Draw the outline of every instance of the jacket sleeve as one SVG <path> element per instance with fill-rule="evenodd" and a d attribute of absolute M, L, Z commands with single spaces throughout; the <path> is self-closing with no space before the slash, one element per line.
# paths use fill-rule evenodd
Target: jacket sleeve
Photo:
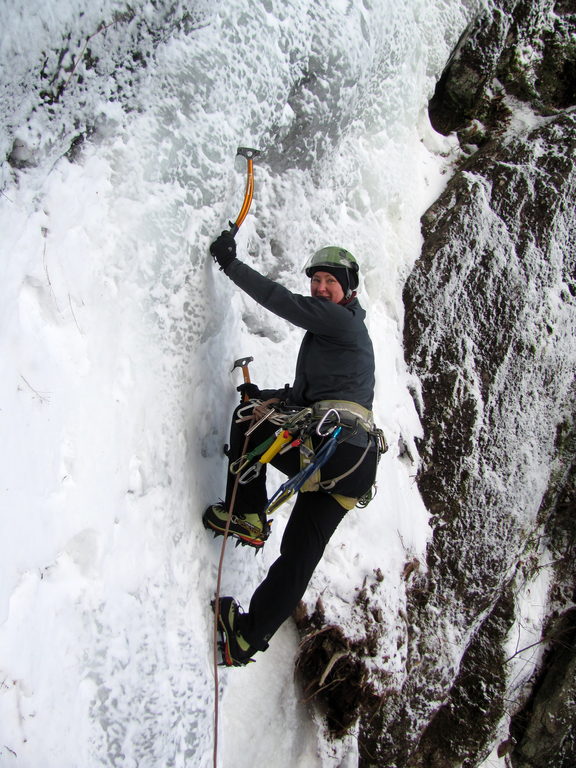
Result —
<path fill-rule="evenodd" d="M 232 281 L 265 308 L 295 325 L 313 333 L 336 337 L 350 328 L 351 314 L 347 309 L 328 300 L 295 294 L 279 284 L 257 272 L 236 258 L 224 271 Z"/>

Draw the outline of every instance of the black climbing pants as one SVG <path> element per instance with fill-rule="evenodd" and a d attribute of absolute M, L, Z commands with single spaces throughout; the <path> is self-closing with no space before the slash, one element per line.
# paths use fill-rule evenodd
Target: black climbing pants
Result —
<path fill-rule="evenodd" d="M 298 494 L 281 542 L 280 555 L 271 566 L 266 577 L 253 594 L 248 611 L 243 620 L 241 632 L 251 645 L 263 651 L 269 639 L 291 614 L 302 597 L 329 540 L 347 512 L 330 494 L 315 492 Z"/>
<path fill-rule="evenodd" d="M 266 650 L 270 638 L 293 611 L 302 597 L 328 542 L 347 512 L 329 492 L 299 492 L 282 539 L 279 556 L 270 568 L 266 577 L 253 594 L 248 612 L 240 618 L 240 631 L 252 646 L 260 650 Z M 349 475 L 335 485 L 334 492 L 357 499 L 368 491 L 375 479 L 377 456 L 374 446 L 358 467 Z M 264 464 L 258 477 L 246 484 L 237 484 L 234 508 L 235 514 L 263 511 L 267 504 L 266 469 Z M 356 465 L 366 448 L 342 442 L 322 469 L 322 480 L 337 477 Z M 231 424 L 229 460 L 233 461 L 240 455 L 245 443 L 245 432 L 252 422 L 236 423 L 237 410 Z M 298 448 L 293 448 L 273 460 L 272 465 L 289 476 L 295 475 L 301 467 Z M 279 428 L 269 422 L 265 422 L 252 433 L 246 451 L 252 450 Z M 230 503 L 236 477 L 228 472 L 226 503 Z M 319 447 L 322 438 L 314 437 L 314 447 Z"/>

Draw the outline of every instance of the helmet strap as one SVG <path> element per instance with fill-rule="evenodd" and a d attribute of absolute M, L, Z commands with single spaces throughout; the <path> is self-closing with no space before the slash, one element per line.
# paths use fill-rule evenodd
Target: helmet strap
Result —
<path fill-rule="evenodd" d="M 356 298 L 358 292 L 349 290 L 347 294 L 339 303 L 339 305 L 344 306 L 345 306 L 351 302 Z"/>

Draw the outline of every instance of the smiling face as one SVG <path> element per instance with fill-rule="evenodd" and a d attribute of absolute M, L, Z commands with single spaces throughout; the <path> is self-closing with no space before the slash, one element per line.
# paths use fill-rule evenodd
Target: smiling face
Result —
<path fill-rule="evenodd" d="M 316 271 L 311 278 L 311 296 L 318 298 L 324 298 L 336 303 L 340 303 L 344 298 L 344 292 L 342 286 L 334 276 L 330 273 L 322 271 Z"/>

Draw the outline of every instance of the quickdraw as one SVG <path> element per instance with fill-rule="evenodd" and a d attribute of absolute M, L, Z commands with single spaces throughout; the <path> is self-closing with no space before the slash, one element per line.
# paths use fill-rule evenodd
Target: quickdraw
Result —
<path fill-rule="evenodd" d="M 301 447 L 301 437 L 295 437 L 303 430 L 303 426 L 312 412 L 310 408 L 282 411 L 272 405 L 260 420 L 254 422 L 245 433 L 247 437 L 266 420 L 280 427 L 277 431 L 249 452 L 241 456 L 230 464 L 230 473 L 238 474 L 247 469 L 254 460 L 260 457 L 253 473 L 244 472 L 239 481 L 244 484 L 257 477 L 263 464 L 268 463 L 279 453 L 288 450 L 293 447 Z M 236 422 L 240 423 L 253 418 L 255 408 L 261 405 L 259 400 L 250 400 L 247 404 L 238 409 Z"/>
<path fill-rule="evenodd" d="M 337 439 L 343 427 L 337 426 L 332 432 L 329 438 L 322 447 L 316 454 L 314 459 L 295 475 L 283 484 L 279 488 L 269 501 L 265 510 L 266 514 L 270 514 L 286 501 L 295 493 L 300 490 L 307 480 L 326 463 L 333 454 L 337 446 Z"/>
<path fill-rule="evenodd" d="M 260 424 L 267 420 L 279 427 L 276 432 L 249 452 L 236 459 L 230 466 L 230 471 L 237 475 L 239 484 L 246 484 L 258 477 L 264 465 L 269 462 L 277 455 L 297 446 L 306 465 L 299 472 L 280 486 L 269 501 L 265 511 L 270 514 L 302 488 L 310 477 L 320 470 L 333 454 L 338 444 L 349 441 L 364 430 L 368 436 L 364 451 L 356 462 L 339 476 L 318 482 L 323 491 L 331 492 L 338 482 L 352 474 L 364 461 L 370 449 L 376 447 L 377 461 L 388 448 L 382 431 L 374 427 L 371 416 L 367 417 L 362 407 L 352 403 L 334 402 L 339 406 L 355 406 L 355 411 L 348 407 L 342 408 L 330 407 L 329 401 L 324 401 L 321 409 L 313 408 L 286 409 L 277 405 L 271 406 L 261 419 L 251 425 L 249 432 L 253 432 Z M 237 411 L 237 422 L 253 419 L 254 411 L 262 403 L 257 400 L 252 400 Z M 325 440 L 319 449 L 315 451 L 304 441 L 314 433 Z M 358 506 L 366 506 L 375 494 L 371 488 L 358 502 Z M 349 423 L 342 422 L 343 413 L 347 415 Z"/>
<path fill-rule="evenodd" d="M 275 435 L 272 435 L 257 446 L 251 451 L 241 456 L 236 460 L 231 463 L 229 469 L 232 474 L 237 475 L 239 474 L 251 464 L 253 460 L 257 458 L 263 454 L 275 440 Z"/>
<path fill-rule="evenodd" d="M 262 454 L 257 462 L 250 467 L 240 476 L 239 480 L 240 484 L 245 484 L 256 478 L 259 474 L 263 465 L 270 462 L 280 451 L 287 443 L 292 441 L 292 435 L 290 431 L 280 429 L 270 439 L 265 442 L 268 446 Z"/>

